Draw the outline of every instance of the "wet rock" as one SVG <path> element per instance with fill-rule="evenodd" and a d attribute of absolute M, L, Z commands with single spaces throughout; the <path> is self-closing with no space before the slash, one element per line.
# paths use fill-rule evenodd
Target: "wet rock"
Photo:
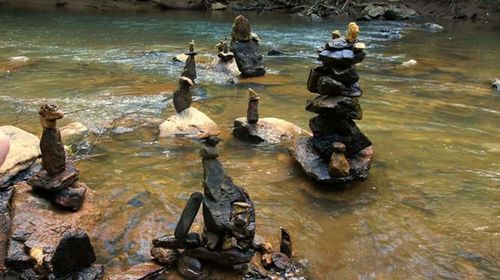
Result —
<path fill-rule="evenodd" d="M 68 124 L 63 127 L 60 128 L 61 137 L 64 144 L 68 145 L 72 144 L 76 144 L 80 142 L 89 132 L 89 130 L 86 126 L 79 122 L 73 122 L 69 124 Z"/>
<path fill-rule="evenodd" d="M 203 200 L 203 196 L 200 192 L 196 192 L 191 194 L 190 198 L 189 198 L 178 222 L 174 234 L 177 239 L 184 239 L 187 235 L 195 218 Z"/>
<path fill-rule="evenodd" d="M 64 280 L 100 280 L 104 278 L 104 266 L 95 264 L 94 264 L 89 267 L 81 270 L 75 273 L 72 273 L 72 275 Z"/>
<path fill-rule="evenodd" d="M 136 265 L 125 271 L 111 276 L 108 280 L 141 280 L 148 279 L 148 277 L 152 277 L 158 275 L 167 268 L 164 267 L 153 262 L 147 262 L 145 263 L 141 263 Z"/>
<path fill-rule="evenodd" d="M 189 56 L 185 54 L 181 54 L 174 56 L 172 59 L 173 61 L 185 63 L 187 60 Z"/>
<path fill-rule="evenodd" d="M 184 277 L 188 279 L 196 279 L 200 277 L 202 273 L 202 263 L 197 259 L 196 258 L 185 255 L 181 255 L 178 262 L 177 267 L 179 273 Z"/>
<path fill-rule="evenodd" d="M 365 180 L 368 176 L 368 172 L 370 168 L 373 157 L 373 149 L 371 145 L 361 151 L 349 160 L 350 170 L 350 176 L 359 180 Z"/>
<path fill-rule="evenodd" d="M 336 68 L 331 69 L 331 74 L 332 78 L 336 80 L 341 82 L 346 85 L 351 85 L 358 82 L 359 81 L 359 77 L 355 70 L 355 69 L 354 65 L 345 69 L 334 69 Z"/>
<path fill-rule="evenodd" d="M 212 66 L 213 71 L 218 72 L 225 75 L 227 79 L 231 79 L 231 78 L 239 76 L 241 73 L 239 70 L 233 55 L 233 58 L 232 58 L 227 61 L 223 61 L 223 59 L 219 58 L 218 58 L 211 63 L 211 68 Z"/>
<path fill-rule="evenodd" d="M 251 40 L 249 41 L 239 41 L 231 43 L 231 51 L 235 56 L 235 60 L 242 77 L 252 77 L 263 76 L 266 72 L 263 63 L 263 57 L 261 53 L 259 45 L 255 41 Z"/>
<path fill-rule="evenodd" d="M 169 137 L 181 136 L 186 137 L 197 137 L 202 134 L 218 134 L 219 131 L 216 123 L 212 121 L 209 117 L 195 108 L 189 107 L 181 112 L 169 118 L 160 125 L 160 138 Z"/>
<path fill-rule="evenodd" d="M 424 29 L 430 32 L 439 32 L 444 30 L 444 27 L 440 25 L 433 23 L 424 23 L 422 26 Z"/>
<path fill-rule="evenodd" d="M 284 53 L 282 51 L 273 49 L 271 51 L 270 49 L 267 53 L 268 56 L 282 56 Z"/>
<path fill-rule="evenodd" d="M 328 76 L 324 76 L 318 79 L 318 90 L 321 95 L 339 96 L 339 95 L 343 96 L 352 97 L 359 97 L 362 95 L 362 91 L 357 83 L 356 83 L 351 86 L 347 86 L 340 82 Z"/>
<path fill-rule="evenodd" d="M 256 92 L 251 89 L 249 89 L 249 99 L 247 109 L 247 122 L 250 124 L 254 124 L 258 122 L 259 118 L 258 109 L 258 105 L 260 97 L 258 96 Z"/>
<path fill-rule="evenodd" d="M 195 57 L 197 54 L 194 49 L 194 41 L 190 41 L 192 42 L 189 45 L 189 51 L 185 54 L 189 56 L 188 57 L 185 63 L 183 70 L 181 74 L 181 77 L 186 77 L 190 79 L 193 84 L 196 78 L 197 78 L 196 67 Z"/>
<path fill-rule="evenodd" d="M 274 266 L 281 270 L 285 270 L 287 268 L 291 265 L 290 260 L 290 259 L 286 254 L 279 252 L 277 253 L 273 253 L 272 255 L 272 259 Z"/>
<path fill-rule="evenodd" d="M 331 96 L 323 95 L 317 97 L 311 101 L 309 101 L 305 110 L 319 114 L 323 114 L 349 119 L 355 119 L 362 120 L 362 110 L 360 106 L 357 98 L 353 98 L 341 96 Z"/>
<path fill-rule="evenodd" d="M 233 265 L 238 264 L 248 263 L 252 258 L 255 252 L 255 251 L 251 249 L 244 251 L 234 248 L 228 250 L 222 251 L 212 251 L 204 247 L 198 247 L 198 248 L 186 250 L 185 254 L 192 257 L 211 261 L 228 267 L 232 267 Z"/>
<path fill-rule="evenodd" d="M 11 219 L 11 213 L 10 211 L 13 193 L 13 188 L 6 188 L 1 190 L 0 191 L 0 249 L 1 247 L 0 254 L 0 264 L 3 264 L 4 262 L 6 251 L 5 253 L 5 248 L 7 248 L 7 244 L 9 237 L 10 233 Z"/>
<path fill-rule="evenodd" d="M 188 9 L 190 10 L 199 9 L 203 8 L 206 4 L 206 0 L 192 0 L 188 1 L 180 0 L 153 0 L 154 3 L 165 9 Z"/>
<path fill-rule="evenodd" d="M 9 152 L 4 162 L 0 167 L 0 189 L 19 173 L 29 168 L 41 154 L 39 146 L 40 141 L 38 137 L 14 126 L 1 126 L 0 130 L 9 138 L 10 144 Z"/>
<path fill-rule="evenodd" d="M 492 79 L 491 86 L 492 88 L 498 91 L 500 91 L 500 79 L 494 79 L 493 81 Z"/>
<path fill-rule="evenodd" d="M 157 262 L 168 267 L 174 267 L 176 263 L 180 256 L 178 251 L 176 250 L 169 249 L 157 247 L 155 247 L 151 249 L 150 253 Z"/>
<path fill-rule="evenodd" d="M 293 249 L 292 244 L 291 237 L 287 229 L 283 227 L 281 227 L 281 237 L 280 248 L 280 252 L 284 254 L 290 258 L 292 258 L 293 253 Z"/>
<path fill-rule="evenodd" d="M 384 13 L 383 17 L 387 20 L 403 20 L 412 19 L 416 17 L 418 15 L 416 11 L 410 8 L 405 5 L 391 5 Z"/>
<path fill-rule="evenodd" d="M 46 169 L 42 170 L 33 176 L 28 182 L 33 188 L 51 192 L 58 192 L 66 188 L 74 183 L 78 180 L 79 172 L 77 168 L 70 162 L 66 162 L 63 171 L 54 175 L 50 175 Z"/>
<path fill-rule="evenodd" d="M 195 248 L 199 247 L 203 245 L 201 241 L 200 235 L 197 233 L 189 233 L 182 239 L 177 238 L 172 235 L 166 235 L 159 238 L 153 240 L 154 246 L 163 248 L 172 249 L 184 249 Z"/>
<path fill-rule="evenodd" d="M 65 231 L 51 259 L 51 263 L 54 274 L 59 277 L 64 276 L 90 266 L 96 259 L 96 257 L 88 236 L 86 232 L 80 229 L 70 229 Z"/>
<path fill-rule="evenodd" d="M 221 239 L 218 235 L 218 234 L 212 232 L 206 231 L 208 232 L 204 232 L 204 239 L 206 243 L 207 248 L 211 250 L 215 250 L 217 247 Z"/>
<path fill-rule="evenodd" d="M 264 268 L 269 269 L 271 268 L 273 264 L 273 259 L 272 257 L 273 255 L 271 251 L 270 253 L 266 253 L 262 254 L 261 261 Z"/>
<path fill-rule="evenodd" d="M 294 124 L 278 118 L 262 118 L 255 125 L 248 124 L 246 118 L 239 118 L 234 121 L 233 135 L 238 138 L 247 141 L 257 143 L 263 142 L 270 143 L 278 143 L 290 140 L 299 135 L 307 134 L 308 133 Z"/>
<path fill-rule="evenodd" d="M 74 184 L 62 190 L 56 194 L 54 200 L 56 204 L 70 209 L 74 211 L 78 211 L 82 206 L 85 199 L 85 195 L 87 188 L 85 184 L 76 182 Z"/>
<path fill-rule="evenodd" d="M 8 244 L 7 253 L 4 261 L 4 265 L 8 268 L 21 269 L 25 269 L 33 266 L 35 262 L 26 252 L 26 249 L 23 243 L 13 239 L 11 239 Z"/>

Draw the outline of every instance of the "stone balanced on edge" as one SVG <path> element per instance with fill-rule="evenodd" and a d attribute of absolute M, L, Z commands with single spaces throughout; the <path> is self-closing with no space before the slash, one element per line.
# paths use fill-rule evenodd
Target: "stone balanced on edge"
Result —
<path fill-rule="evenodd" d="M 356 72 L 355 64 L 360 63 L 365 57 L 365 44 L 356 41 L 360 28 L 354 23 L 350 23 L 345 37 L 338 31 L 332 32 L 332 38 L 319 53 L 319 59 L 324 65 L 311 69 L 307 85 L 309 91 L 320 95 L 307 103 L 306 110 L 318 114 L 308 122 L 314 136 L 297 139 L 290 149 L 290 154 L 301 166 L 306 174 L 320 182 L 334 184 L 366 179 L 373 156 L 372 144 L 368 138 L 362 133 L 353 120 L 361 120 L 362 112 L 358 98 L 362 96 L 362 91 L 358 83 L 359 77 Z"/>
<path fill-rule="evenodd" d="M 201 276 L 202 260 L 213 262 L 237 270 L 243 270 L 253 257 L 255 251 L 252 247 L 255 234 L 255 212 L 254 205 L 245 189 L 235 185 L 230 177 L 226 175 L 221 162 L 217 159 L 219 155 L 216 146 L 220 140 L 217 136 L 208 136 L 204 141 L 204 147 L 200 150 L 204 171 L 204 178 L 203 182 L 204 194 L 197 192 L 192 194 L 185 207 L 173 235 L 166 235 L 152 241 L 154 246 L 151 253 L 159 262 L 172 267 L 176 262 L 179 273 L 188 278 L 195 278 Z M 203 206 L 204 229 L 202 235 L 188 232 L 202 203 Z M 184 251 L 179 253 L 179 249 Z"/>
<path fill-rule="evenodd" d="M 57 105 L 51 104 L 47 104 L 42 106 L 39 112 L 41 124 L 43 128 L 43 133 L 40 143 L 40 147 L 42 155 L 42 170 L 34 175 L 28 182 L 33 189 L 48 193 L 56 204 L 70 209 L 74 211 L 79 210 L 84 201 L 87 188 L 85 184 L 78 182 L 79 171 L 72 163 L 66 160 L 66 153 L 61 138 L 61 134 L 57 126 L 57 120 L 63 118 L 64 114 L 58 110 Z"/>

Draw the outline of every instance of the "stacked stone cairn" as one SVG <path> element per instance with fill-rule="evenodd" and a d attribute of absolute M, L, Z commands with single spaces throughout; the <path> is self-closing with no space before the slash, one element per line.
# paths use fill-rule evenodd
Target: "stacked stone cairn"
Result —
<path fill-rule="evenodd" d="M 230 51 L 234 54 L 236 62 L 242 77 L 252 77 L 263 76 L 266 72 L 263 63 L 263 57 L 259 46 L 260 40 L 256 34 L 251 32 L 250 24 L 247 18 L 241 15 L 240 15 L 235 18 L 232 28 L 232 37 Z"/>
<path fill-rule="evenodd" d="M 173 235 L 166 235 L 152 241 L 154 246 L 150 253 L 159 262 L 167 266 L 177 265 L 178 272 L 185 277 L 191 279 L 200 277 L 202 272 L 202 261 L 209 261 L 236 270 L 244 270 L 254 255 L 255 251 L 252 247 L 255 234 L 255 212 L 254 205 L 245 189 L 234 184 L 231 178 L 226 175 L 221 162 L 217 159 L 219 155 L 216 146 L 220 140 L 217 136 L 207 136 L 204 140 L 204 146 L 200 151 L 204 172 L 204 178 L 203 182 L 204 194 L 196 192 L 191 195 L 182 213 Z M 192 224 L 202 204 L 203 208 L 204 229 L 202 234 L 189 232 Z"/>
<path fill-rule="evenodd" d="M 355 180 L 363 180 L 367 178 L 373 155 L 372 144 L 368 138 L 362 133 L 353 120 L 362 120 L 362 112 L 358 99 L 362 96 L 362 91 L 358 83 L 359 77 L 356 71 L 355 64 L 360 63 L 365 57 L 365 44 L 356 41 L 360 28 L 354 23 L 350 23 L 346 35 L 342 37 L 338 30 L 332 33 L 332 38 L 319 53 L 318 59 L 322 62 L 322 66 L 311 69 L 307 85 L 308 90 L 320 95 L 307 103 L 306 110 L 318 114 L 310 120 L 309 125 L 314 137 L 299 138 L 290 149 L 290 153 L 308 175 L 323 183 L 343 183 Z"/>
<path fill-rule="evenodd" d="M 196 53 L 194 49 L 194 42 L 192 41 L 189 46 L 188 57 L 179 80 L 179 84 L 173 95 L 173 103 L 176 111 L 176 115 L 169 117 L 165 122 L 161 123 L 159 129 L 160 131 L 159 138 L 181 136 L 185 137 L 196 138 L 200 135 L 209 133 L 211 135 L 218 134 L 218 128 L 217 124 L 202 112 L 195 108 L 191 107 L 192 101 L 194 81 L 197 77 L 195 59 Z"/>
<path fill-rule="evenodd" d="M 53 201 L 57 205 L 76 211 L 80 209 L 84 201 L 87 188 L 85 184 L 78 182 L 79 171 L 72 162 L 67 161 L 65 148 L 61 140 L 61 134 L 57 126 L 57 120 L 62 119 L 65 115 L 58 109 L 57 105 L 51 104 L 46 104 L 39 109 L 40 120 L 43 131 L 40 146 L 42 157 L 42 170 L 34 175 L 28 182 L 31 187 L 36 190 L 47 194 Z"/>

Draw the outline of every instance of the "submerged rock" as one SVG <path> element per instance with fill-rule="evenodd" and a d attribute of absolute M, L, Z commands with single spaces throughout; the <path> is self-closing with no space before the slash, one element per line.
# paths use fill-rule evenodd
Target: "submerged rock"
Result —
<path fill-rule="evenodd" d="M 430 32 L 439 32 L 444 30 L 444 27 L 440 25 L 433 23 L 424 23 L 422 26 L 424 29 Z"/>
<path fill-rule="evenodd" d="M 89 133 L 89 129 L 86 126 L 79 122 L 73 122 L 71 123 L 66 125 L 60 128 L 60 131 L 63 143 L 67 145 L 73 144 L 77 144 L 79 142 Z"/>
<path fill-rule="evenodd" d="M 141 263 L 133 266 L 127 270 L 123 272 L 112 275 L 108 280 L 136 280 L 151 279 L 148 277 L 153 277 L 158 275 L 167 268 L 153 262 L 147 262 L 145 263 Z"/>
<path fill-rule="evenodd" d="M 203 267 L 201 262 L 197 259 L 186 255 L 182 255 L 179 259 L 178 262 L 177 269 L 180 274 L 187 279 L 197 279 L 201 277 L 202 273 L 202 269 Z"/>
<path fill-rule="evenodd" d="M 207 116 L 203 113 L 195 108 L 189 107 L 183 111 L 169 118 L 160 125 L 160 138 L 167 137 L 183 136 L 186 137 L 197 137 L 202 134 L 218 134 L 219 130 L 217 124 L 213 121 Z"/>
<path fill-rule="evenodd" d="M 38 137 L 19 128 L 12 126 L 1 126 L 0 128 L 7 136 L 9 138 L 10 144 L 9 152 L 4 162 L 0 167 L 0 189 L 10 181 L 14 177 L 21 172 L 27 169 L 35 162 L 37 158 L 41 156 L 41 152 L 39 146 L 40 141 Z"/>

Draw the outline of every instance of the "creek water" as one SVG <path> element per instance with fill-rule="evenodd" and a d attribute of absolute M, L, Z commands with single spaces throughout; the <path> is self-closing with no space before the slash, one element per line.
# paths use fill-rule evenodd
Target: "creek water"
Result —
<path fill-rule="evenodd" d="M 143 15 L 121 15 L 38 13 L 6 10 L 0 12 L 0 124 L 14 124 L 38 135 L 42 134 L 36 117 L 39 106 L 48 101 L 58 104 L 67 114 L 61 125 L 74 121 L 85 123 L 93 132 L 76 156 L 89 154 L 77 162 L 81 180 L 96 192 L 102 205 L 102 218 L 92 235 L 99 262 L 105 265 L 109 275 L 148 259 L 152 239 L 172 231 L 190 193 L 201 190 L 202 169 L 198 143 L 181 139 L 158 139 L 156 125 L 144 125 L 153 119 L 165 119 L 174 113 L 170 98 L 183 65 L 172 60 L 173 56 L 185 51 L 190 40 L 196 39 L 199 78 L 194 104 L 222 127 L 221 159 L 228 173 L 238 185 L 246 187 L 257 207 L 257 233 L 277 245 L 280 224 L 290 229 L 298 259 L 307 258 L 312 279 L 435 279 L 499 279 L 500 268 L 500 95 L 490 89 L 486 81 L 500 75 L 499 31 L 477 24 L 445 24 L 445 32 L 431 33 L 414 24 L 393 22 L 361 22 L 361 41 L 367 43 L 367 58 L 358 68 L 364 93 L 361 100 L 364 116 L 358 124 L 374 143 L 375 158 L 368 180 L 352 184 L 341 190 L 317 184 L 306 177 L 290 158 L 285 145 L 249 144 L 233 138 L 230 133 L 233 119 L 246 115 L 246 89 L 250 86 L 261 94 L 261 115 L 282 118 L 306 128 L 311 114 L 304 110 L 306 100 L 312 98 L 305 85 L 309 68 L 317 64 L 315 50 L 326 42 L 332 29 L 345 29 L 346 21 L 311 22 L 286 15 L 266 14 L 249 16 L 253 29 L 261 37 L 263 50 L 278 49 L 286 54 L 276 57 L 263 56 L 269 72 L 265 77 L 241 80 L 236 84 L 226 84 L 227 78 L 208 70 L 208 64 L 215 56 L 214 45 L 230 33 L 233 15 L 222 13 L 172 12 Z M 412 58 L 420 63 L 413 68 L 402 68 L 398 64 Z"/>

